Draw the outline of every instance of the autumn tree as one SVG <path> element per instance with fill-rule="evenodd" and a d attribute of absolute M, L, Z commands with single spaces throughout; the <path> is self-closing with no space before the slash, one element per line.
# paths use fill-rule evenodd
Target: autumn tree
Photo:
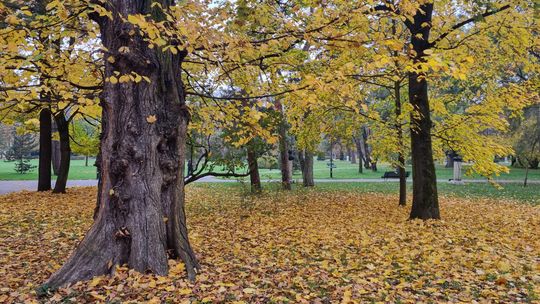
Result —
<path fill-rule="evenodd" d="M 138 271 L 165 275 L 168 270 L 167 258 L 180 258 L 184 263 L 189 278 L 193 279 L 199 266 L 189 242 L 184 207 L 184 167 L 187 131 L 190 115 L 185 96 L 200 98 L 204 104 L 207 100 L 241 100 L 246 98 L 215 96 L 206 90 L 206 83 L 200 83 L 202 75 L 210 75 L 206 80 L 215 80 L 218 86 L 229 80 L 229 75 L 236 70 L 235 85 L 253 99 L 268 98 L 282 94 L 288 89 L 263 82 L 265 86 L 244 86 L 242 81 L 259 74 L 261 61 L 278 57 L 296 44 L 299 38 L 290 32 L 282 37 L 281 33 L 273 34 L 280 38 L 263 38 L 251 42 L 249 35 L 242 34 L 243 23 L 229 23 L 230 2 L 213 8 L 195 2 L 177 3 L 166 1 L 143 2 L 110 1 L 91 4 L 84 13 L 99 25 L 105 67 L 103 93 L 100 101 L 102 108 L 102 132 L 100 156 L 101 178 L 98 187 L 98 199 L 94 223 L 80 244 L 66 263 L 46 283 L 54 287 L 114 271 L 115 265 L 125 264 Z M 207 107 L 210 111 L 227 105 L 233 113 L 238 110 L 234 103 L 217 104 Z M 248 121 L 258 121 L 261 115 L 248 115 Z M 258 22 L 274 24 L 273 20 L 259 18 Z M 264 135 L 269 132 L 249 122 Z M 188 89 L 184 83 L 194 80 Z M 267 94 L 256 92 L 262 89 L 266 92 L 276 90 Z M 264 15 L 264 11 L 255 9 L 258 14 Z M 228 31 L 221 30 L 225 25 L 229 26 Z M 209 122 L 211 127 L 213 119 L 203 120 Z M 249 135 L 240 141 L 247 142 Z M 91 248 L 101 248 L 95 253 Z M 149 225 L 141 225 L 142 220 Z"/>
<path fill-rule="evenodd" d="M 6 153 L 6 159 L 10 161 L 15 161 L 15 165 L 14 170 L 20 174 L 24 174 L 36 168 L 28 162 L 30 162 L 31 151 L 32 153 L 38 145 L 33 134 L 29 133 L 18 134 L 14 130 L 13 137 L 13 142 L 10 148 Z"/>
<path fill-rule="evenodd" d="M 41 145 L 38 190 L 43 191 L 50 189 L 51 182 L 50 165 L 53 158 L 52 151 L 54 144 L 50 142 L 54 125 L 58 134 L 60 156 L 54 193 L 64 193 L 68 177 L 70 157 L 69 131 L 68 124 L 71 119 L 84 115 L 97 116 L 97 96 L 100 89 L 99 58 L 95 56 L 90 43 L 95 37 L 95 30 L 89 21 L 81 17 L 81 13 L 88 7 L 80 1 L 72 1 L 61 3 L 57 1 L 33 1 L 25 5 L 19 2 L 8 2 L 9 12 L 5 28 L 1 30 L 0 39 L 4 42 L 0 60 L 2 90 L 3 94 L 0 98 L 0 111 L 6 115 L 6 122 L 12 123 L 16 117 L 39 124 Z M 55 9 L 56 15 L 50 13 Z"/>
<path fill-rule="evenodd" d="M 189 278 L 193 279 L 199 266 L 188 240 L 184 203 L 183 185 L 186 132 L 190 112 L 186 109 L 184 86 L 181 80 L 181 64 L 186 55 L 185 50 L 168 51 L 148 43 L 136 27 L 126 21 L 133 16 L 148 16 L 150 22 L 160 23 L 165 27 L 173 26 L 165 18 L 171 4 L 167 1 L 155 2 L 134 1 L 129 3 L 121 1 L 111 1 L 104 3 L 96 4 L 96 11 L 89 16 L 100 26 L 101 40 L 106 50 L 105 76 L 108 81 L 104 84 L 102 105 L 101 176 L 98 197 L 98 210 L 95 222 L 70 258 L 47 282 L 48 286 L 55 287 L 94 276 L 113 272 L 115 265 L 127 264 L 136 271 L 165 275 L 168 270 L 168 257 L 179 257 L 184 262 Z M 125 75 L 134 77 L 133 81 L 123 81 Z M 149 224 L 140 225 L 142 219 Z M 96 252 L 91 248 L 100 248 Z"/>
<path fill-rule="evenodd" d="M 511 138 L 517 161 L 524 167 L 526 171 L 523 184 L 526 188 L 528 181 L 528 177 L 529 169 L 538 169 L 538 166 L 540 158 L 540 105 L 529 107 L 517 128 L 513 130 Z"/>
<path fill-rule="evenodd" d="M 517 16 L 517 11 L 524 9 L 528 5 L 525 1 L 512 5 L 503 1 L 473 2 L 460 1 L 451 5 L 445 1 L 439 2 L 435 5 L 434 1 L 405 1 L 398 3 L 387 2 L 374 7 L 374 11 L 389 13 L 403 23 L 410 35 L 410 65 L 408 79 L 408 87 L 409 101 L 414 111 L 411 115 L 411 143 L 413 175 L 413 206 L 409 217 L 423 219 L 440 218 L 437 191 L 431 132 L 433 125 L 428 90 L 428 82 L 430 78 L 430 66 L 435 62 L 430 58 L 434 52 L 442 52 L 446 49 L 457 48 L 470 38 L 479 35 L 485 34 L 487 29 L 500 23 L 502 19 L 491 17 L 495 15 Z M 451 8 L 443 10 L 441 6 L 448 6 Z"/>
<path fill-rule="evenodd" d="M 91 156 L 96 156 L 99 151 L 99 138 L 100 132 L 99 125 L 97 125 L 98 122 L 91 123 L 87 121 L 81 120 L 77 120 L 79 121 L 74 121 L 69 125 L 70 129 L 71 139 L 71 144 L 74 153 L 85 156 L 85 166 L 88 166 L 88 158 Z"/>

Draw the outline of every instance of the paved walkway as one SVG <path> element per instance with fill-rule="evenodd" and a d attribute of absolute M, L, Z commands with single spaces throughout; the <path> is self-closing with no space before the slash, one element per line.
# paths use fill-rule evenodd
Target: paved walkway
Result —
<path fill-rule="evenodd" d="M 0 181 L 0 194 L 3 194 L 25 190 L 32 191 L 37 190 L 37 181 Z M 377 183 L 398 182 L 398 179 L 320 179 L 316 179 L 314 183 L 353 183 L 357 182 L 362 183 Z M 97 186 L 97 180 L 69 180 L 66 187 Z M 206 177 L 196 181 L 196 182 L 229 183 L 238 181 L 234 179 L 224 179 L 212 177 Z M 523 180 L 497 180 L 497 182 L 502 184 L 513 183 L 522 184 Z M 488 181 L 484 179 L 476 179 L 472 180 L 464 180 L 465 183 L 485 183 Z M 540 180 L 532 180 L 527 183 L 540 185 Z M 449 181 L 444 179 L 439 179 L 437 183 L 449 183 Z M 263 182 L 280 182 L 276 179 L 274 180 L 263 180 Z M 413 180 L 408 179 L 408 183 Z M 53 188 L 54 186 L 54 180 L 53 182 Z"/>

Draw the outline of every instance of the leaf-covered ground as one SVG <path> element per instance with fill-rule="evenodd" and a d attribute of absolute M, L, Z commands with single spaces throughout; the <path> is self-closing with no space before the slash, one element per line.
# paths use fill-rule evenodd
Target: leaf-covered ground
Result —
<path fill-rule="evenodd" d="M 68 195 L 37 194 L 28 192 L 0 196 L 0 303 L 40 302 L 107 302 L 196 303 L 200 302 L 265 303 L 363 303 L 470 302 L 491 303 L 540 302 L 540 208 L 529 205 L 483 200 L 441 199 L 443 221 L 407 221 L 408 208 L 397 208 L 394 196 L 331 191 L 270 192 L 258 197 L 242 194 L 237 188 L 188 187 L 188 212 L 192 243 L 202 263 L 202 271 L 194 284 L 184 281 L 183 265 L 172 261 L 170 277 L 158 277 L 136 273 L 120 268 L 113 277 L 101 277 L 63 289 L 44 298 L 37 298 L 35 290 L 66 258 L 91 224 L 96 188 L 71 189 Z"/>

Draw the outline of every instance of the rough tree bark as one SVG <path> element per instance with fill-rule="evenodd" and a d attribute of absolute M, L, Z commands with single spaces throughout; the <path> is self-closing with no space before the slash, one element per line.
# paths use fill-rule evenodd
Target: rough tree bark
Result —
<path fill-rule="evenodd" d="M 257 160 L 257 154 L 254 147 L 253 148 L 253 144 L 249 143 L 247 146 L 247 158 L 249 170 L 251 190 L 252 193 L 260 193 L 262 189 L 259 171 Z"/>
<path fill-rule="evenodd" d="M 47 191 L 51 190 L 51 170 L 52 148 L 52 119 L 50 110 L 46 108 L 41 110 L 39 118 L 40 123 L 39 142 L 39 156 L 38 191 Z"/>
<path fill-rule="evenodd" d="M 60 158 L 60 163 L 53 193 L 65 193 L 69 172 L 71 153 L 70 145 L 69 128 L 69 122 L 67 121 L 63 111 L 55 114 L 54 118 L 57 128 L 59 134 Z"/>
<path fill-rule="evenodd" d="M 150 49 L 139 35 L 129 35 L 132 26 L 123 22 L 119 16 L 126 19 L 129 14 L 138 14 L 159 16 L 160 12 L 151 10 L 151 1 L 130 1 L 112 0 L 105 3 L 106 9 L 112 12 L 113 20 L 93 16 L 100 26 L 101 36 L 104 47 L 109 50 L 106 56 L 114 56 L 115 62 L 105 61 L 105 76 L 110 78 L 115 70 L 124 75 L 133 72 L 149 77 L 150 81 L 132 82 L 117 84 L 105 82 L 102 102 L 103 135 L 101 143 L 101 189 L 98 195 L 99 206 L 94 223 L 66 263 L 46 281 L 46 285 L 53 288 L 77 281 L 113 272 L 116 265 L 126 264 L 130 268 L 143 273 L 149 272 L 165 276 L 168 272 L 168 258 L 179 258 L 184 262 L 189 279 L 193 279 L 199 266 L 189 243 L 184 206 L 184 168 L 187 124 L 189 120 L 189 113 L 185 104 L 185 92 L 181 77 L 181 64 L 186 53 L 161 52 L 158 48 Z M 159 1 L 166 10 L 170 1 Z M 130 52 L 118 52 L 120 47 L 127 47 Z"/>
<path fill-rule="evenodd" d="M 430 116 L 430 110 L 428 96 L 428 83 L 423 73 L 413 71 L 409 73 L 408 79 L 409 85 L 409 102 L 413 106 L 414 112 L 411 116 L 411 138 L 413 182 L 413 201 L 410 216 L 411 219 L 440 219 L 437 191 L 436 178 L 432 147 L 431 132 L 432 124 Z M 433 7 L 433 3 L 427 3 L 420 6 L 419 10 L 415 15 L 412 21 L 407 24 L 411 34 L 411 44 L 416 54 L 413 59 L 414 63 L 420 63 L 425 61 L 426 54 L 424 52 L 430 48 L 429 40 Z"/>

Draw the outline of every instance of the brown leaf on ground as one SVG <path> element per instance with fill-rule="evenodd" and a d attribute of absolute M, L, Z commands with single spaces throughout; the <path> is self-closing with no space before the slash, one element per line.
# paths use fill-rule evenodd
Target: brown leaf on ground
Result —
<path fill-rule="evenodd" d="M 46 302 L 87 302 L 212 303 L 284 303 L 354 303 L 377 302 L 395 303 L 438 302 L 539 302 L 540 289 L 540 207 L 488 200 L 441 199 L 443 221 L 407 221 L 408 208 L 397 208 L 396 197 L 389 195 L 313 190 L 288 193 L 272 192 L 257 196 L 243 195 L 239 189 L 226 186 L 195 185 L 187 188 L 187 211 L 191 240 L 203 268 L 195 283 L 185 281 L 183 264 L 171 260 L 169 277 L 139 274 L 124 267 L 118 268 L 114 276 L 97 278 L 62 289 L 39 301 Z M 37 302 L 35 289 L 64 262 L 91 224 L 96 188 L 70 189 L 67 195 L 25 192 L 0 196 L 0 303 Z"/>

